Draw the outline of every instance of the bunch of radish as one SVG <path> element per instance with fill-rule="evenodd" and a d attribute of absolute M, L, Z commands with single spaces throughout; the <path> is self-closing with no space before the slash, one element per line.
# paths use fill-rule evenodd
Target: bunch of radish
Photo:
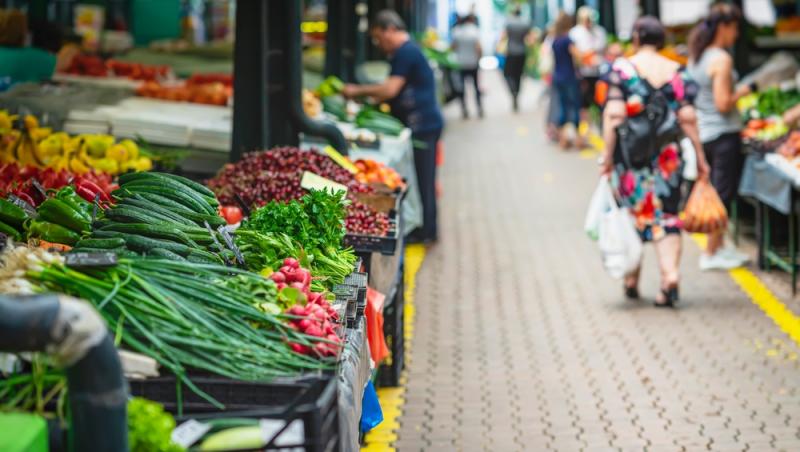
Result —
<path fill-rule="evenodd" d="M 299 300 L 305 299 L 305 304 L 298 303 L 287 309 L 286 313 L 293 317 L 290 322 L 291 327 L 307 335 L 325 340 L 314 343 L 313 347 L 297 343 L 289 343 L 292 350 L 300 354 L 322 356 L 336 356 L 340 347 L 341 341 L 335 330 L 335 324 L 339 319 L 338 313 L 330 304 L 323 293 L 310 291 L 311 275 L 310 271 L 301 267 L 296 259 L 286 258 L 281 268 L 270 276 L 280 290 L 291 288 L 299 290 L 303 295 Z"/>

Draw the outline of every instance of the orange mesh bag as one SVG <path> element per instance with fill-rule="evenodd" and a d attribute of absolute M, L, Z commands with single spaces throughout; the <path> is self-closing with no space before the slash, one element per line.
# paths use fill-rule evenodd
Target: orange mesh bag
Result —
<path fill-rule="evenodd" d="M 710 233 L 718 231 L 726 227 L 728 219 L 726 208 L 719 197 L 716 191 L 707 179 L 703 178 L 696 182 L 687 202 L 684 211 L 683 227 L 687 232 Z"/>

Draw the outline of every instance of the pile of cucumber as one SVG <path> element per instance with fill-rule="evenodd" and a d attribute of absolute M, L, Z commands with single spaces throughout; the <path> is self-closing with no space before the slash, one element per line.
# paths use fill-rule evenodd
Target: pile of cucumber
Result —
<path fill-rule="evenodd" d="M 122 256 L 133 255 L 144 255 L 191 262 L 220 264 L 233 257 L 233 252 L 217 245 L 223 242 L 216 231 L 219 226 L 225 225 L 225 221 L 218 213 L 218 202 L 214 194 L 207 187 L 183 177 L 164 173 L 142 172 L 122 175 L 119 179 L 120 188 L 111 193 L 117 203 L 103 212 L 93 224 L 91 234 L 78 242 L 72 250 L 76 252 L 91 252 L 112 251 Z"/>

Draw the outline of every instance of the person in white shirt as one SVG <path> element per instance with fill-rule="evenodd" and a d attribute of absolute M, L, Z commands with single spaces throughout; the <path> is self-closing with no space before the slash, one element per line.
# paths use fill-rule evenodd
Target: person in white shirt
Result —
<path fill-rule="evenodd" d="M 580 55 L 579 71 L 582 79 L 581 84 L 581 117 L 585 122 L 588 118 L 588 109 L 594 102 L 595 87 L 600 75 L 600 68 L 607 43 L 607 35 L 603 27 L 596 24 L 598 12 L 589 6 L 581 6 L 577 12 L 577 23 L 570 31 L 569 36 Z"/>
<path fill-rule="evenodd" d="M 468 77 L 471 80 L 474 88 L 479 117 L 483 117 L 483 112 L 478 77 L 479 64 L 482 53 L 482 49 L 480 43 L 480 33 L 477 23 L 477 18 L 473 15 L 468 15 L 452 30 L 452 42 L 451 46 L 455 53 L 456 60 L 459 64 L 462 84 L 460 94 L 460 99 L 464 120 L 469 117 L 465 95 Z"/>

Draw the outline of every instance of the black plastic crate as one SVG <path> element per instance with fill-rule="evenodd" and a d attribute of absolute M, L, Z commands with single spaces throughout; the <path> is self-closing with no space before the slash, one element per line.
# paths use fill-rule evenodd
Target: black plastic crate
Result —
<path fill-rule="evenodd" d="M 402 202 L 405 197 L 407 190 L 395 192 L 395 204 L 393 209 L 388 213 L 390 225 L 386 235 L 384 236 L 377 236 L 358 234 L 346 234 L 344 238 L 344 245 L 352 248 L 358 254 L 375 252 L 387 255 L 392 255 L 397 251 L 400 241 L 400 229 L 399 225 L 400 217 L 400 211 Z"/>
<path fill-rule="evenodd" d="M 173 375 L 140 380 L 134 379 L 129 380 L 131 394 L 159 402 L 164 405 L 165 410 L 178 415 L 261 409 L 268 407 L 290 405 L 298 400 L 322 381 L 333 378 L 331 373 L 308 374 L 292 378 L 277 378 L 267 382 L 253 382 L 234 380 L 200 372 L 189 374 L 189 379 L 197 388 L 225 406 L 222 410 L 193 391 Z"/>
<path fill-rule="evenodd" d="M 376 380 L 377 385 L 383 387 L 394 387 L 399 385 L 401 375 L 405 365 L 405 346 L 404 287 L 403 272 L 401 271 L 391 302 L 384 305 L 384 333 L 386 342 L 390 352 L 389 357 L 380 365 Z"/>
<path fill-rule="evenodd" d="M 184 415 L 177 418 L 178 423 L 191 419 L 202 422 L 206 420 L 226 418 L 246 418 L 279 420 L 285 423 L 283 428 L 278 429 L 263 450 L 277 451 L 302 449 L 308 452 L 334 452 L 340 450 L 340 441 L 338 411 L 338 396 L 337 379 L 332 377 L 308 380 L 301 390 L 286 396 L 285 400 L 291 401 L 268 406 L 238 411 L 210 412 Z M 302 425 L 302 439 L 280 441 L 281 434 L 299 424 Z M 278 439 L 280 446 L 273 444 Z"/>

